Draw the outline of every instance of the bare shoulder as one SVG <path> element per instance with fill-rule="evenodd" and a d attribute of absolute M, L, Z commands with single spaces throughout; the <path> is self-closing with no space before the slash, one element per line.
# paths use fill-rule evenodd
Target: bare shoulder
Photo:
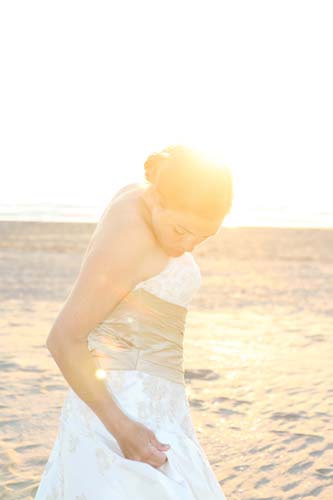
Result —
<path fill-rule="evenodd" d="M 143 190 L 144 189 L 144 185 L 140 183 L 131 183 L 124 186 L 117 191 L 116 192 L 111 199 L 104 212 L 103 216 L 109 213 L 109 211 L 116 201 L 120 201 L 120 199 L 127 198 L 126 194 L 130 194 L 131 192 L 134 197 L 139 194 L 139 192 Z"/>
<path fill-rule="evenodd" d="M 96 227 L 88 246 L 84 260 L 93 253 L 100 257 L 94 261 L 104 262 L 104 267 L 109 260 L 117 263 L 118 268 L 126 275 L 131 271 L 131 286 L 159 272 L 166 265 L 167 257 L 157 244 L 154 236 L 144 219 L 140 210 L 139 197 L 140 193 L 143 188 L 141 184 L 129 184 L 116 193 Z"/>
<path fill-rule="evenodd" d="M 129 192 L 133 190 L 139 190 L 143 187 L 142 184 L 138 183 L 131 183 L 124 186 L 116 192 L 116 193 L 112 199 L 113 200 L 114 200 L 123 194 Z"/>
<path fill-rule="evenodd" d="M 134 287 L 138 283 L 159 272 L 164 267 L 165 263 L 161 264 L 161 252 L 150 229 L 146 222 L 146 211 L 142 212 L 142 200 L 138 193 L 135 189 L 124 192 L 112 202 L 99 222 L 92 236 L 82 262 L 79 274 L 52 328 L 47 340 L 48 348 L 57 350 L 59 346 L 67 345 L 67 339 L 86 342 L 87 337 L 94 327 L 106 318 L 114 308 Z"/>

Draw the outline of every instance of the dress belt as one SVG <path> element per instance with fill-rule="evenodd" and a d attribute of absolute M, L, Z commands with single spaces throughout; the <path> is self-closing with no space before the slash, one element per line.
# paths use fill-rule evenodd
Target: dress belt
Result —
<path fill-rule="evenodd" d="M 113 310 L 110 315 L 91 332 L 88 337 L 88 347 L 100 368 L 104 370 L 138 370 L 168 379 L 175 382 L 184 384 L 183 343 L 187 308 L 172 303 L 164 300 L 139 287 L 128 294 Z"/>

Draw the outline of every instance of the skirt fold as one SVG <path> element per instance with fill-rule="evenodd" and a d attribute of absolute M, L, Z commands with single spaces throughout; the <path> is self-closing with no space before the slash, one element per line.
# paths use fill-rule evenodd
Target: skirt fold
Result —
<path fill-rule="evenodd" d="M 221 488 L 195 433 L 190 414 L 190 409 L 186 394 L 185 386 L 147 373 L 133 370 L 109 370 L 106 380 L 112 394 L 117 403 L 128 416 L 142 423 L 152 430 L 161 442 L 171 444 L 165 453 L 169 459 L 158 468 L 146 463 L 126 458 L 114 436 L 109 432 L 101 421 L 85 402 L 81 400 L 73 390 L 69 388 L 60 415 L 58 433 L 41 478 L 34 500 L 157 500 L 226 500 Z"/>

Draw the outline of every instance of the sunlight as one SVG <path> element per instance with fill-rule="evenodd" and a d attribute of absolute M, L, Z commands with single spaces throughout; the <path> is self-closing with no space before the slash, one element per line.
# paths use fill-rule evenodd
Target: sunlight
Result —
<path fill-rule="evenodd" d="M 97 369 L 95 373 L 97 379 L 105 379 L 106 377 L 106 372 L 102 369 Z"/>
<path fill-rule="evenodd" d="M 233 173 L 234 193 L 233 217 L 241 218 L 256 207 L 262 210 L 287 206 L 292 210 L 307 206 L 310 198 L 313 211 L 332 211 L 332 199 L 328 182 L 332 163 L 332 81 L 328 66 L 331 31 L 327 16 L 303 3 L 281 4 L 279 9 L 262 2 L 223 5 L 218 2 L 208 2 L 204 7 L 191 3 L 180 4 L 171 1 L 170 8 L 163 11 L 163 23 L 150 24 L 149 17 L 140 15 L 144 6 L 133 5 L 130 19 L 125 4 L 105 5 L 105 15 L 101 16 L 88 6 L 80 7 L 80 23 L 76 23 L 78 11 L 74 5 L 66 5 L 66 16 L 62 15 L 62 9 L 55 10 L 46 25 L 37 24 L 34 10 L 22 4 L 22 15 L 12 31 L 6 23 L 0 27 L 11 48 L 4 56 L 3 69 L 9 77 L 1 82 L 3 97 L 3 146 L 0 153 L 0 163 L 4 166 L 3 189 L 0 202 L 66 204 L 104 207 L 120 186 L 143 180 L 143 163 L 148 155 L 171 144 L 183 143 L 220 156 Z M 155 3 L 144 1 L 150 12 L 160 16 Z M 119 19 L 126 20 L 127 31 L 121 30 Z M 75 42 L 72 36 L 73 22 L 76 27 Z M 9 14 L 15 17 L 15 11 L 8 5 Z M 262 15 L 267 15 L 267 24 L 260 21 Z M 22 46 L 17 41 L 20 37 L 26 41 Z M 91 27 L 87 38 L 86 25 Z M 122 50 L 111 51 L 116 46 Z"/>

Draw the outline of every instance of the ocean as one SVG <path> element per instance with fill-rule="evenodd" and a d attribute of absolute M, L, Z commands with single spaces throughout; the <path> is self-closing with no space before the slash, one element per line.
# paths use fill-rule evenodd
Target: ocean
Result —
<path fill-rule="evenodd" d="M 252 207 L 242 211 L 236 207 L 232 209 L 231 213 L 225 218 L 223 225 L 227 227 L 286 227 L 333 228 L 333 209 L 308 210 L 303 207 L 299 209 L 285 206 L 277 207 L 265 207 Z M 83 205 L 67 204 L 45 203 L 0 203 L 0 220 L 51 222 L 90 222 L 97 223 L 104 210 L 107 205 Z"/>

